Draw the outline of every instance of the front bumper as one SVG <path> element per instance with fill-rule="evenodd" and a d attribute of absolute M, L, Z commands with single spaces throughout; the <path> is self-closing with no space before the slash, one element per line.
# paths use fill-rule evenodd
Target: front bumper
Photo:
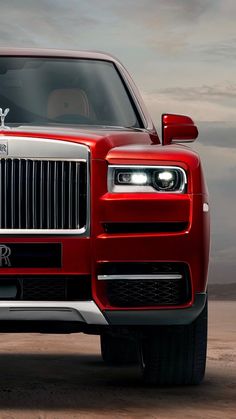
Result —
<path fill-rule="evenodd" d="M 32 255 L 28 254 L 24 259 L 28 263 L 22 267 L 11 265 L 1 267 L 1 276 L 7 276 L 11 279 L 21 275 L 25 277 L 44 276 L 52 277 L 71 276 L 78 282 L 82 276 L 89 276 L 91 280 L 91 296 L 82 301 L 5 301 L 0 301 L 0 320 L 25 321 L 31 320 L 40 321 L 55 321 L 74 322 L 86 325 L 97 325 L 101 326 L 118 325 L 125 326 L 173 324 L 184 324 L 191 323 L 200 312 L 204 304 L 207 276 L 209 241 L 209 215 L 203 212 L 203 205 L 207 198 L 204 194 L 168 195 L 164 196 L 144 195 L 121 196 L 106 193 L 106 185 L 94 181 L 99 178 L 106 179 L 107 168 L 106 164 L 93 164 L 91 194 L 91 236 L 83 237 L 77 235 L 61 236 L 47 235 L 43 236 L 29 235 L 23 237 L 19 235 L 14 237 L 14 243 L 19 244 L 25 243 L 47 245 L 59 243 L 62 249 L 60 266 L 55 267 L 49 266 L 45 268 L 41 263 L 31 268 L 27 261 Z M 112 264 L 145 262 L 149 264 L 158 262 L 182 263 L 188 265 L 191 285 L 191 297 L 185 305 L 169 307 L 160 305 L 148 306 L 144 304 L 141 308 L 116 305 L 112 305 L 107 297 L 104 282 L 98 280 L 99 267 L 108 262 Z M 147 221 L 155 224 L 182 223 L 186 223 L 186 228 L 182 231 L 125 231 L 108 232 L 104 226 L 108 225 L 117 227 L 117 223 L 122 223 L 127 226 L 132 223 L 146 225 Z M 12 237 L 4 236 L 1 243 L 11 248 Z"/>
<path fill-rule="evenodd" d="M 46 321 L 55 322 L 75 322 L 84 323 L 88 325 L 99 325 L 101 326 L 108 325 L 108 323 L 104 316 L 97 306 L 93 301 L 67 301 L 63 302 L 57 301 L 1 301 L 0 310 L 0 321 L 35 321 L 42 322 Z"/>
<path fill-rule="evenodd" d="M 103 313 L 93 301 L 75 302 L 50 302 L 10 301 L 2 301 L 0 309 L 0 321 L 3 322 L 49 322 L 77 323 L 88 326 L 97 326 L 105 327 L 114 326 L 130 327 L 135 326 L 155 326 L 178 325 L 184 325 L 192 323 L 200 314 L 205 306 L 207 297 L 206 293 L 196 294 L 194 303 L 191 307 L 180 309 L 165 309 L 138 311 L 118 310 L 112 311 L 106 310 Z"/>
<path fill-rule="evenodd" d="M 187 308 L 150 310 L 140 311 L 123 311 L 119 310 L 113 311 L 105 311 L 104 314 L 106 318 L 109 325 L 118 326 L 149 326 L 186 325 L 192 323 L 201 313 L 206 303 L 207 295 L 206 293 L 199 293 L 195 295 L 195 299 L 193 305 Z"/>

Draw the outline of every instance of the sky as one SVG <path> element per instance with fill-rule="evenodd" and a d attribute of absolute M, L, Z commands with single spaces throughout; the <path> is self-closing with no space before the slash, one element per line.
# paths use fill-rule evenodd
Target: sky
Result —
<path fill-rule="evenodd" d="M 212 242 L 210 280 L 220 282 L 236 282 L 236 109 L 236 82 L 235 78 L 236 62 L 236 0 L 76 0 L 0 0 L 0 46 L 64 48 L 69 49 L 89 49 L 108 52 L 119 58 L 129 70 L 139 88 L 156 126 L 160 128 L 160 115 L 165 112 L 188 114 L 198 123 L 200 133 L 199 139 L 193 146 L 200 154 L 205 169 L 210 195 L 212 222 Z"/>

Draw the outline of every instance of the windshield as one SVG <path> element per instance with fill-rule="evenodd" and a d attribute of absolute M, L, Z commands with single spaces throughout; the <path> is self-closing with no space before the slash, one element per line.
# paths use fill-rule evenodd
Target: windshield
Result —
<path fill-rule="evenodd" d="M 90 59 L 44 58 L 0 57 L 0 108 L 4 109 L 9 108 L 10 110 L 5 119 L 5 125 L 18 124 L 30 124 L 37 125 L 60 124 L 133 127 L 140 127 L 137 112 L 126 88 L 114 64 L 109 62 Z"/>

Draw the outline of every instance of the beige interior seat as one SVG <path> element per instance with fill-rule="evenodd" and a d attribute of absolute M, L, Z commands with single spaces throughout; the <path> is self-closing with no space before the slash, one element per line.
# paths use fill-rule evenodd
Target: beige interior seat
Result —
<path fill-rule="evenodd" d="M 86 93 L 82 90 L 78 88 L 71 88 L 69 89 L 56 89 L 51 92 L 48 99 L 48 103 L 47 114 L 48 118 L 54 119 L 63 115 L 78 115 L 86 117 L 90 117 L 90 113 L 89 102 Z"/>

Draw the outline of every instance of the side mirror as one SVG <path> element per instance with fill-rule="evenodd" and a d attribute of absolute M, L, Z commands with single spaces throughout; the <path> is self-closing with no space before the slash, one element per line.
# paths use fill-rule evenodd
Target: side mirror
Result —
<path fill-rule="evenodd" d="M 193 142 L 197 138 L 198 134 L 198 130 L 192 119 L 190 117 L 182 115 L 166 114 L 162 114 L 162 145 L 166 145 L 170 144 L 174 142 Z"/>

